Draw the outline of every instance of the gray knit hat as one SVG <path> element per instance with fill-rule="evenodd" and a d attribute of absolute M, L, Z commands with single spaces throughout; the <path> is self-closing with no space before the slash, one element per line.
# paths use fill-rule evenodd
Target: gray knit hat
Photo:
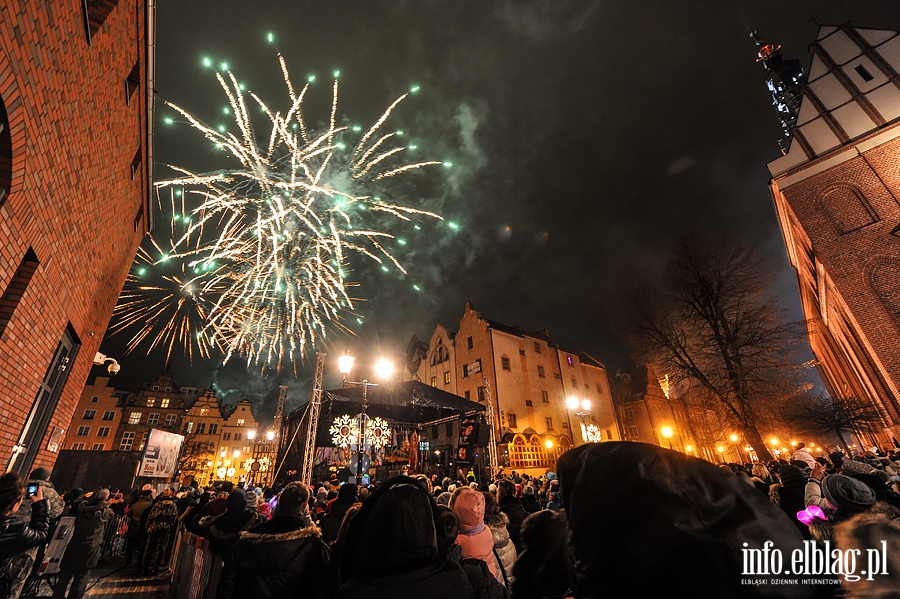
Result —
<path fill-rule="evenodd" d="M 822 481 L 823 494 L 830 504 L 843 514 L 861 512 L 872 506 L 876 500 L 875 492 L 866 484 L 853 478 L 843 475 L 831 475 L 825 477 Z"/>

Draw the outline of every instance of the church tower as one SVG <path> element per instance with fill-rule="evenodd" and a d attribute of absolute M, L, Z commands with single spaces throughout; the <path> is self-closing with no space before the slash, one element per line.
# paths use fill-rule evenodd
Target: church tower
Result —
<path fill-rule="evenodd" d="M 789 146 L 782 156 L 769 164 L 771 192 L 790 262 L 797 272 L 800 297 L 818 370 L 833 396 L 864 399 L 878 406 L 883 415 L 883 425 L 863 432 L 864 440 L 885 448 L 900 447 L 900 233 L 900 35 L 895 31 L 859 28 L 846 23 L 839 26 L 822 26 L 810 47 L 812 58 L 806 82 L 799 87 L 799 102 L 794 108 L 788 88 L 783 91 L 786 113 L 779 108 L 779 115 L 797 114 L 789 128 Z"/>
<path fill-rule="evenodd" d="M 785 139 L 778 142 L 785 154 L 790 133 L 796 123 L 802 98 L 802 87 L 806 82 L 806 75 L 799 60 L 793 59 L 785 60 L 780 52 L 780 47 L 762 40 L 755 31 L 750 34 L 759 48 L 757 61 L 763 64 L 767 73 L 767 86 L 773 98 L 773 103 L 782 126 Z"/>

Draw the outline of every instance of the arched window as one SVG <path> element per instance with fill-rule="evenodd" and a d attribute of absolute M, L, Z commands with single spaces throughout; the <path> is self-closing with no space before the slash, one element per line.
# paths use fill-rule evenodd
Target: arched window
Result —
<path fill-rule="evenodd" d="M 831 189 L 823 193 L 819 200 L 820 204 L 837 228 L 840 235 L 851 232 L 880 220 L 877 214 L 862 192 L 858 188 L 851 186 L 839 186 Z"/>
<path fill-rule="evenodd" d="M 898 324 L 900 324 L 900 264 L 888 261 L 884 261 L 875 265 L 871 272 L 871 280 L 875 290 L 888 311 Z"/>

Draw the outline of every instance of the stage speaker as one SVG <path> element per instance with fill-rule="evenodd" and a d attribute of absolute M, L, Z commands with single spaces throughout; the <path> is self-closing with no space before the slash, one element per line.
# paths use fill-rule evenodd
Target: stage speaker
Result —
<path fill-rule="evenodd" d="M 476 424 L 477 428 L 475 432 L 475 445 L 479 447 L 485 447 L 489 444 L 490 432 L 489 428 L 486 424 L 484 425 L 477 425 Z"/>

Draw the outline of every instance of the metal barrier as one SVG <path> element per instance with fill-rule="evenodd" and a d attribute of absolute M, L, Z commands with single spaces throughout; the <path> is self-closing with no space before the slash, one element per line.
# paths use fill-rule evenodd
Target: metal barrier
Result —
<path fill-rule="evenodd" d="M 178 535 L 174 551 L 172 581 L 172 599 L 210 599 L 214 598 L 224 563 L 221 557 L 212 553 L 210 549 L 208 540 L 182 530 Z"/>
<path fill-rule="evenodd" d="M 106 523 L 103 534 L 103 539 L 101 547 L 100 560 L 106 560 L 115 557 L 124 556 L 127 537 L 127 532 L 130 519 L 128 515 L 113 517 Z"/>

